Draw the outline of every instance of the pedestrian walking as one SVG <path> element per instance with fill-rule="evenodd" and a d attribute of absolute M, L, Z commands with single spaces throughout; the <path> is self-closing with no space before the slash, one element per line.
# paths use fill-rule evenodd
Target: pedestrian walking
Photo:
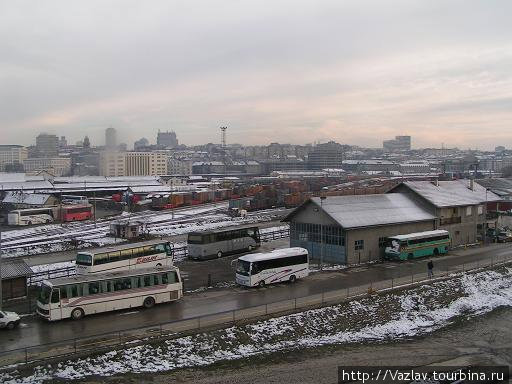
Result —
<path fill-rule="evenodd" d="M 433 264 L 432 260 L 429 260 L 428 265 L 427 263 L 428 272 L 428 276 L 430 279 L 433 278 L 434 275 L 433 270 L 434 265 Z"/>

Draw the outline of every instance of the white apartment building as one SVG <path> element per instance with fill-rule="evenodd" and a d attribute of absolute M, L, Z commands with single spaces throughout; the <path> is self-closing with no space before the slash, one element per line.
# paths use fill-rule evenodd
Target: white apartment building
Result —
<path fill-rule="evenodd" d="M 100 154 L 100 175 L 109 177 L 116 176 L 154 176 L 167 174 L 167 155 L 165 151 L 143 152 L 117 152 L 105 151 Z"/>
<path fill-rule="evenodd" d="M 55 157 L 51 158 L 29 158 L 23 161 L 25 172 L 28 174 L 35 174 L 43 171 L 57 177 L 70 175 L 71 169 L 71 159 L 62 157 Z"/>
<path fill-rule="evenodd" d="M 0 171 L 5 171 L 5 166 L 9 164 L 13 164 L 18 163 L 22 165 L 28 156 L 28 152 L 26 148 L 20 145 L 0 145 Z"/>
<path fill-rule="evenodd" d="M 192 166 L 194 162 L 194 160 L 188 159 L 178 159 L 169 157 L 168 160 L 168 170 L 169 174 L 174 175 L 191 175 L 192 173 Z"/>

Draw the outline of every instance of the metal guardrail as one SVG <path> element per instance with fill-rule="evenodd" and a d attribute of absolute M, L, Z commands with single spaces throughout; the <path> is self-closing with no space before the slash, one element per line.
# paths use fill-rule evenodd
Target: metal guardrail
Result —
<path fill-rule="evenodd" d="M 224 311 L 208 315 L 193 317 L 185 319 L 159 323 L 150 326 L 138 327 L 111 332 L 64 340 L 57 342 L 34 345 L 29 347 L 9 350 L 0 352 L 0 367 L 6 367 L 18 364 L 36 363 L 49 359 L 67 357 L 78 354 L 97 352 L 115 347 L 131 341 L 142 341 L 149 338 L 174 336 L 182 332 L 192 332 L 216 326 L 223 326 L 271 315 L 293 312 L 316 306 L 333 305 L 365 295 L 378 293 L 383 291 L 432 281 L 426 273 L 419 273 L 356 286 L 299 297 L 233 310 Z M 435 279 L 445 278 L 454 273 L 462 273 L 481 268 L 485 268 L 512 262 L 512 255 L 504 257 L 493 257 L 471 263 L 466 263 L 442 270 L 436 269 Z"/>
<path fill-rule="evenodd" d="M 76 274 L 75 267 L 70 265 L 69 267 L 65 267 L 41 272 L 37 272 L 28 277 L 27 281 L 28 285 L 34 285 L 39 283 L 43 281 L 43 280 L 60 277 L 67 277 L 72 276 Z M 283 238 L 289 237 L 290 233 L 289 228 L 285 228 L 261 233 L 259 239 L 263 242 L 267 242 Z M 178 257 L 181 259 L 186 258 L 188 253 L 186 245 L 179 247 L 173 248 L 174 259 Z"/>

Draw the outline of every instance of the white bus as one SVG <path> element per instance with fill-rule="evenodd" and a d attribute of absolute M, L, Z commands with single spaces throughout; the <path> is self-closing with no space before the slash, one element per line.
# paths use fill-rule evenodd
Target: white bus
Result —
<path fill-rule="evenodd" d="M 168 241 L 159 240 L 149 241 L 150 242 L 134 243 L 113 247 L 101 248 L 85 251 L 78 252 L 76 258 L 76 266 L 77 274 L 99 273 L 133 269 L 166 266 L 173 266 L 173 251 L 171 245 Z"/>
<path fill-rule="evenodd" d="M 54 210 L 58 207 L 49 207 L 47 208 L 36 208 L 26 209 L 14 210 L 8 213 L 8 225 L 14 225 L 19 226 L 37 224 L 45 224 L 52 223 L 54 220 L 55 214 Z"/>
<path fill-rule="evenodd" d="M 254 250 L 260 246 L 260 236 L 258 227 L 251 227 L 247 228 L 241 228 L 226 230 L 221 230 L 198 232 L 189 232 L 187 242 L 188 258 L 198 260 L 202 260 L 215 257 L 219 258 L 226 255 L 241 253 Z"/>
<path fill-rule="evenodd" d="M 294 283 L 297 279 L 309 276 L 309 265 L 308 252 L 305 248 L 296 247 L 292 248 L 281 249 L 266 253 L 251 254 L 242 256 L 237 259 L 236 279 L 237 284 L 251 287 L 258 286 L 263 287 L 267 284 L 288 281 Z"/>
<path fill-rule="evenodd" d="M 42 318 L 52 321 L 68 318 L 78 320 L 87 315 L 142 306 L 149 309 L 156 304 L 163 303 L 180 299 L 183 293 L 183 286 L 178 268 L 172 267 L 170 268 L 155 268 L 90 275 L 78 275 L 71 277 L 57 278 L 43 281 L 37 302 L 37 312 Z"/>

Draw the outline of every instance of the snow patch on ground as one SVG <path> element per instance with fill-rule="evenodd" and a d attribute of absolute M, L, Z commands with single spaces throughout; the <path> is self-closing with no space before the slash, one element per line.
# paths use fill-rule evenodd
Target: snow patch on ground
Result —
<path fill-rule="evenodd" d="M 82 379 L 91 375 L 110 376 L 118 374 L 166 371 L 179 368 L 207 365 L 218 361 L 238 359 L 278 351 L 306 348 L 330 344 L 370 342 L 401 339 L 426 334 L 446 326 L 462 317 L 468 318 L 487 313 L 499 307 L 512 307 L 512 269 L 503 267 L 497 271 L 484 271 L 473 274 L 458 275 L 450 280 L 437 282 L 398 293 L 391 292 L 387 294 L 366 297 L 346 303 L 270 319 L 243 326 L 235 326 L 225 329 L 162 341 L 158 344 L 141 345 L 108 352 L 90 358 L 69 360 L 63 363 L 36 367 L 28 376 L 17 371 L 0 373 L 0 381 L 6 384 L 37 383 L 58 378 L 69 380 Z"/>

